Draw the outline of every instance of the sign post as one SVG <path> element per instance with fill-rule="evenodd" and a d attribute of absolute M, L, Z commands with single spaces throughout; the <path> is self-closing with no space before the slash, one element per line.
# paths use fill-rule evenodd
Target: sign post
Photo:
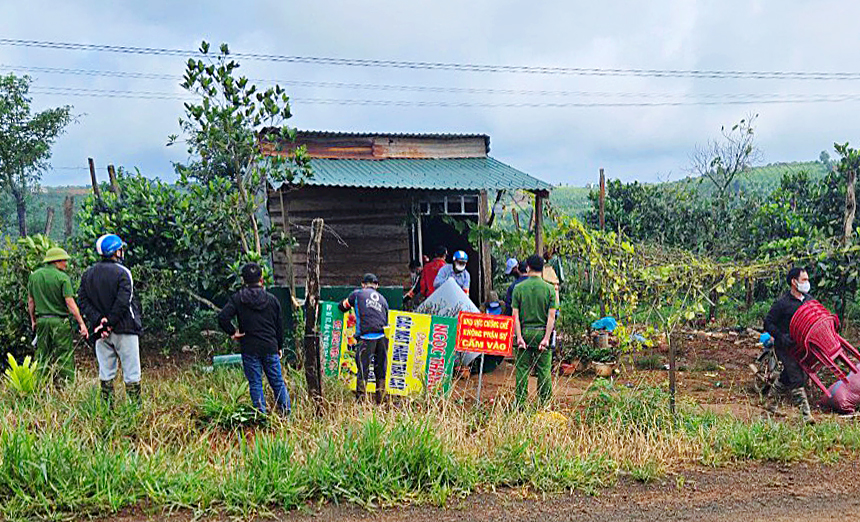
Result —
<path fill-rule="evenodd" d="M 482 353 L 479 371 L 479 379 L 476 399 L 480 404 L 484 358 L 485 354 L 507 356 L 512 356 L 513 326 L 513 318 L 508 316 L 491 315 L 461 311 L 458 316 L 456 349 L 463 352 Z"/>

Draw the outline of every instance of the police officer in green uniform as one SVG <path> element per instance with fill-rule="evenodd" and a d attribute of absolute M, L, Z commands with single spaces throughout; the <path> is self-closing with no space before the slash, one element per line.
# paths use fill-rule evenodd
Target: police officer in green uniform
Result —
<path fill-rule="evenodd" d="M 550 401 L 552 393 L 551 368 L 552 356 L 551 339 L 555 324 L 556 311 L 559 305 L 554 287 L 542 279 L 544 259 L 536 254 L 527 258 L 528 278 L 516 285 L 513 291 L 512 304 L 517 347 L 514 351 L 516 384 L 515 389 L 515 398 L 518 406 L 523 406 L 527 399 L 529 375 L 533 369 L 536 375 L 539 400 L 544 407 Z"/>
<path fill-rule="evenodd" d="M 43 261 L 43 266 L 31 273 L 28 283 L 28 309 L 32 327 L 36 334 L 36 358 L 47 367 L 53 366 L 55 381 L 74 379 L 75 370 L 72 332 L 68 321 L 70 314 L 79 325 L 79 332 L 85 339 L 88 335 L 88 330 L 75 301 L 70 278 L 65 272 L 70 256 L 64 249 L 55 247 L 48 250 Z"/>

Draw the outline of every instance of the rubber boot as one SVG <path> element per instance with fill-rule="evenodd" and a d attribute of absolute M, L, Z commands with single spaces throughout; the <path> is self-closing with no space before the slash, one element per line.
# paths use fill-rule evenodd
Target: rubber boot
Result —
<path fill-rule="evenodd" d="M 113 396 L 114 392 L 113 381 L 100 381 L 100 395 L 102 400 L 108 403 L 109 408 L 112 408 L 113 404 Z"/>
<path fill-rule="evenodd" d="M 811 413 L 811 410 L 806 392 L 804 387 L 798 387 L 800 388 L 793 389 L 791 393 L 793 401 L 799 408 L 804 424 L 814 424 L 815 422 L 814 418 Z"/>
<path fill-rule="evenodd" d="M 374 396 L 375 402 L 378 406 L 382 404 L 384 399 L 385 391 L 384 389 L 377 389 L 375 392 Z"/>
<path fill-rule="evenodd" d="M 137 383 L 126 383 L 126 394 L 129 401 L 139 407 L 141 404 L 141 385 L 138 381 Z"/>
<path fill-rule="evenodd" d="M 785 394 L 785 386 L 778 380 L 776 380 L 769 390 L 767 402 L 765 409 L 770 413 L 777 415 L 781 397 Z"/>
<path fill-rule="evenodd" d="M 361 403 L 364 401 L 366 393 L 366 385 L 365 381 L 361 380 L 357 380 L 356 384 L 355 397 L 357 403 Z"/>

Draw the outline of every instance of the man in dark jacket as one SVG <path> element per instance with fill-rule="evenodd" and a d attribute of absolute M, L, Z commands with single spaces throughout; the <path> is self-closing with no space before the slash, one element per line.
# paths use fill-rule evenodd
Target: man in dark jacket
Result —
<path fill-rule="evenodd" d="M 798 267 L 794 267 L 787 274 L 786 281 L 789 286 L 789 290 L 775 301 L 765 319 L 764 324 L 765 329 L 774 339 L 775 353 L 784 366 L 778 380 L 771 389 L 771 401 L 768 405 L 768 409 L 772 412 L 776 411 L 780 395 L 789 392 L 794 402 L 800 409 L 804 422 L 810 423 L 814 422 L 805 389 L 806 375 L 799 365 L 792 352 L 796 342 L 790 337 L 790 324 L 794 315 L 803 303 L 811 299 L 808 293 L 810 289 L 809 277 L 806 271 Z"/>
<path fill-rule="evenodd" d="M 140 307 L 135 298 L 133 277 L 130 270 L 122 264 L 124 244 L 120 238 L 113 234 L 105 234 L 96 241 L 96 250 L 102 259 L 87 269 L 82 278 L 78 296 L 79 307 L 90 324 L 90 331 L 101 336 L 95 342 L 95 349 L 98 362 L 102 397 L 110 403 L 113 397 L 113 381 L 121 363 L 127 396 L 139 404 L 141 375 L 138 337 L 142 330 Z"/>
<path fill-rule="evenodd" d="M 513 315 L 512 301 L 513 297 L 513 291 L 518 284 L 528 279 L 528 274 L 527 276 L 528 269 L 526 261 L 524 260 L 519 262 L 516 268 L 512 269 L 508 275 L 512 276 L 515 280 L 509 285 L 505 299 L 505 314 L 511 316 Z"/>
<path fill-rule="evenodd" d="M 357 379 L 355 392 L 357 401 L 363 401 L 366 391 L 366 383 L 369 376 L 370 360 L 373 356 L 373 365 L 375 384 L 375 403 L 380 404 L 384 397 L 386 382 L 387 350 L 388 340 L 385 335 L 385 329 L 388 325 L 389 308 L 386 299 L 377 290 L 379 283 L 375 274 L 364 274 L 362 282 L 362 288 L 354 290 L 339 306 L 340 311 L 345 312 L 355 308 L 356 322 L 355 336 L 357 340 L 356 351 Z"/>
<path fill-rule="evenodd" d="M 241 349 L 244 372 L 249 384 L 249 389 L 253 406 L 262 413 L 266 414 L 266 407 L 261 376 L 264 372 L 274 394 L 278 413 L 285 415 L 290 413 L 291 406 L 290 398 L 283 379 L 280 358 L 283 347 L 283 329 L 280 302 L 263 288 L 262 268 L 257 263 L 246 263 L 242 269 L 242 276 L 245 287 L 232 295 L 218 316 L 219 325 L 223 331 L 239 342 Z M 233 317 L 238 317 L 238 330 L 232 325 Z"/>

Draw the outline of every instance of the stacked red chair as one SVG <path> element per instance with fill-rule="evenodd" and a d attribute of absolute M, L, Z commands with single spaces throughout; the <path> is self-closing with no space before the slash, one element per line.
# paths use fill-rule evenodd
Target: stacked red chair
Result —
<path fill-rule="evenodd" d="M 839 379 L 847 383 L 849 377 L 839 364 L 841 362 L 854 373 L 858 373 L 858 369 L 854 362 L 846 355 L 850 354 L 860 362 L 860 353 L 836 332 L 839 326 L 838 318 L 816 300 L 809 300 L 798 308 L 790 323 L 790 335 L 795 342 L 794 355 L 801 367 L 824 393 L 830 398 L 830 393 L 818 376 L 819 369 L 827 368 Z"/>

